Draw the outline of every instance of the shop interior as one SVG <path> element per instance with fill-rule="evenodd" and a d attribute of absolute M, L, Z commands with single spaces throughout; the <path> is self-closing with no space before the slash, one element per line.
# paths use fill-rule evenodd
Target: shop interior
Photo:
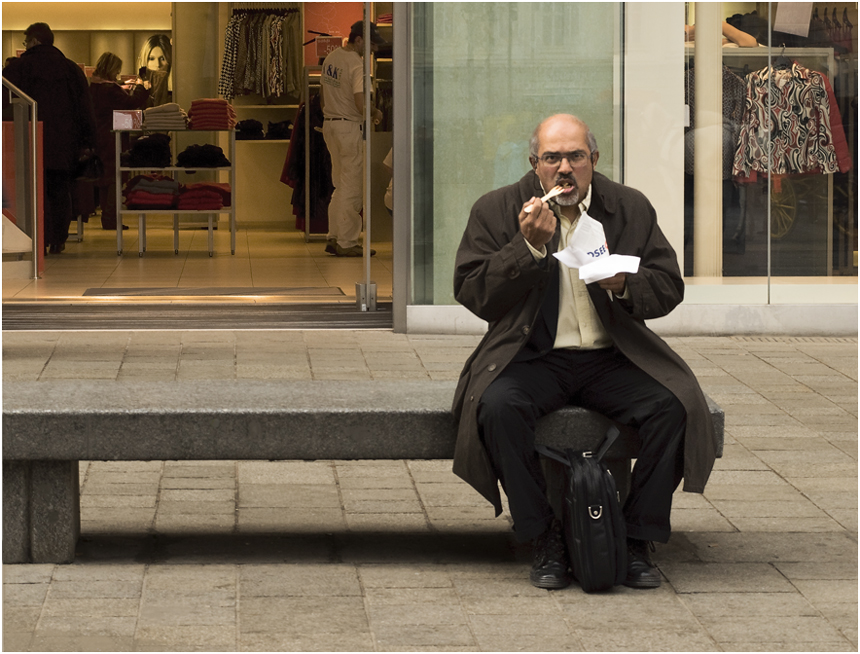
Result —
<path fill-rule="evenodd" d="M 795 27 L 778 16 L 776 3 L 721 3 L 723 22 L 755 39 L 755 43 L 739 42 L 741 35 L 724 28 L 722 55 L 722 88 L 722 249 L 721 272 L 722 277 L 856 278 L 858 272 L 857 199 L 857 3 L 815 2 L 798 7 L 810 13 Z M 692 120 L 685 125 L 685 229 L 684 276 L 705 275 L 696 266 L 696 227 L 695 177 L 715 163 L 698 164 L 694 150 L 696 127 Z M 783 118 L 770 137 L 749 106 L 752 88 L 766 88 L 768 65 L 775 69 L 780 90 L 794 84 L 799 91 L 774 92 L 770 99 L 780 109 L 770 109 Z M 815 156 L 778 158 L 788 144 L 806 143 L 805 119 L 811 126 L 822 113 L 827 115 L 820 128 L 820 140 L 835 149 L 833 160 L 823 167 Z M 690 115 L 695 115 L 696 68 L 695 43 L 688 28 L 685 58 L 685 97 Z M 770 138 L 775 153 L 770 175 L 763 173 L 765 153 L 759 146 Z M 687 3 L 687 26 L 695 25 L 695 3 Z"/>
<path fill-rule="evenodd" d="M 283 61 L 282 81 L 264 86 L 236 83 L 230 96 L 236 123 L 235 140 L 226 132 L 175 133 L 171 146 L 174 155 L 193 144 L 210 142 L 221 147 L 230 165 L 213 171 L 169 171 L 181 184 L 212 180 L 233 184 L 231 207 L 217 214 L 119 211 L 125 229 L 119 234 L 101 227 L 98 191 L 84 181 L 75 186 L 75 218 L 63 253 L 44 255 L 40 277 L 34 280 L 22 254 L 4 252 L 3 303 L 101 303 L 338 304 L 356 308 L 356 284 L 366 280 L 366 262 L 361 258 L 338 257 L 324 252 L 329 192 L 310 187 L 311 202 L 306 206 L 304 106 L 318 93 L 319 54 L 316 39 L 322 36 L 346 37 L 352 23 L 362 19 L 365 3 L 202 3 L 124 3 L 6 3 L 3 7 L 3 58 L 17 56 L 25 27 L 36 21 L 48 22 L 55 35 L 55 45 L 90 75 L 100 55 L 108 50 L 123 59 L 122 77 L 134 77 L 146 63 L 145 50 L 156 34 L 169 42 L 169 99 L 187 111 L 191 100 L 217 97 L 226 74 L 222 60 L 227 26 L 231 20 L 248 21 L 250 31 L 261 27 L 259 21 L 275 15 L 282 22 L 284 37 L 301 60 Z M 377 308 L 390 310 L 392 278 L 392 217 L 382 201 L 392 175 L 382 163 L 391 146 L 392 66 L 390 46 L 377 53 L 373 63 L 374 101 L 386 116 L 371 137 L 371 245 L 376 254 L 370 258 L 370 280 L 376 284 Z M 325 170 L 326 148 L 321 134 L 311 125 L 308 153 L 311 171 Z M 393 40 L 392 3 L 372 3 L 372 18 L 389 44 Z M 182 25 L 195 19 L 181 12 L 200 11 L 205 4 L 209 38 L 184 38 Z M 125 170 L 121 172 L 123 183 L 139 171 Z"/>
<path fill-rule="evenodd" d="M 301 46 L 301 53 L 287 62 L 294 74 L 290 82 L 274 92 L 244 86 L 229 98 L 237 120 L 250 128 L 234 140 L 225 132 L 174 134 L 173 154 L 203 138 L 221 146 L 231 165 L 215 172 L 170 171 L 183 183 L 211 180 L 232 183 L 231 211 L 212 214 L 147 211 L 143 218 L 133 210 L 121 215 L 126 230 L 119 232 L 101 229 L 99 201 L 84 185 L 78 191 L 80 210 L 64 252 L 42 258 L 39 279 L 32 279 L 32 265 L 22 253 L 3 252 L 3 302 L 8 306 L 44 303 L 122 303 L 332 305 L 356 308 L 356 284 L 369 278 L 376 286 L 377 307 L 391 308 L 393 267 L 393 218 L 382 200 L 392 175 L 382 162 L 392 146 L 393 102 L 391 50 L 378 51 L 373 64 L 374 101 L 385 117 L 371 135 L 370 241 L 376 253 L 368 262 L 325 253 L 326 195 L 306 186 L 304 147 L 308 144 L 310 170 L 324 158 L 325 145 L 312 125 L 305 126 L 303 107 L 316 93 L 322 36 L 346 36 L 352 23 L 363 18 L 364 2 L 324 3 L 78 3 L 3 4 L 3 59 L 19 54 L 24 28 L 35 21 L 49 22 L 62 52 L 89 72 L 103 51 L 115 52 L 123 61 L 122 75 L 137 75 L 145 45 L 156 34 L 168 38 L 171 54 L 168 81 L 171 99 L 187 110 L 194 99 L 221 97 L 225 36 L 231 20 L 278 15 Z M 802 37 L 777 30 L 771 21 L 779 3 L 720 3 L 724 18 L 756 31 L 757 47 L 724 47 L 721 65 L 738 86 L 772 59 L 784 58 L 827 77 L 837 100 L 833 103 L 853 167 L 826 174 L 807 171 L 761 177 L 753 183 L 739 184 L 731 172 L 743 122 L 725 115 L 723 198 L 704 223 L 715 231 L 703 237 L 697 226 L 696 174 L 715 167 L 713 160 L 698 167 L 691 151 L 685 148 L 684 272 L 689 284 L 710 284 L 728 277 L 734 283 L 755 283 L 765 277 L 857 283 L 857 250 L 857 3 L 813 2 L 812 30 Z M 371 16 L 388 42 L 393 42 L 392 3 L 370 3 Z M 694 40 L 686 51 L 685 94 L 691 117 L 695 48 Z M 694 250 L 696 241 L 722 242 L 707 262 Z M 687 25 L 696 25 L 696 3 L 687 3 Z M 695 125 L 689 124 L 685 140 L 695 141 Z"/>

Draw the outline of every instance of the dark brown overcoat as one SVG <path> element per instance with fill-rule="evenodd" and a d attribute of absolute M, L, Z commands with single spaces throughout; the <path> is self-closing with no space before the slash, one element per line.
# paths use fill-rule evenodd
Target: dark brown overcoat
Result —
<path fill-rule="evenodd" d="M 80 67 L 53 45 L 41 44 L 28 49 L 19 57 L 14 58 L 2 71 L 3 76 L 36 101 L 38 118 L 43 124 L 43 160 L 45 170 L 72 171 L 83 147 L 95 147 L 95 120 L 86 77 Z"/>
<path fill-rule="evenodd" d="M 539 312 L 550 275 L 559 275 L 558 260 L 550 256 L 543 268 L 535 261 L 519 228 L 518 215 L 525 201 L 543 194 L 537 175 L 531 170 L 518 183 L 487 193 L 475 203 L 457 253 L 454 286 L 456 300 L 490 324 L 486 335 L 464 366 L 455 394 L 453 412 L 459 423 L 453 470 L 495 506 L 497 516 L 502 511 L 498 480 L 479 435 L 476 409 L 484 391 L 525 345 Z M 626 276 L 631 298 L 624 302 L 611 299 L 596 283 L 587 286 L 599 317 L 617 348 L 630 360 L 674 393 L 687 409 L 687 429 L 685 437 L 684 491 L 702 493 L 715 459 L 715 437 L 707 402 L 695 377 L 684 361 L 659 337 L 643 321 L 664 316 L 683 300 L 684 286 L 675 253 L 658 226 L 654 208 L 641 192 L 614 182 L 595 171 L 592 183 L 592 200 L 587 214 L 603 224 L 610 253 L 639 256 L 641 260 L 638 273 Z M 558 250 L 559 230 L 547 246 L 549 253 Z"/>

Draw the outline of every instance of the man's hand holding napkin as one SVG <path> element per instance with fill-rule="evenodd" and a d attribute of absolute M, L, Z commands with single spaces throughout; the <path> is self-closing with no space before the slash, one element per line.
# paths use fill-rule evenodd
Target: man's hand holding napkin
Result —
<path fill-rule="evenodd" d="M 635 256 L 611 254 L 608 249 L 602 224 L 583 212 L 566 248 L 552 255 L 569 268 L 578 269 L 580 279 L 587 284 L 606 280 L 600 286 L 618 295 L 623 294 L 626 274 L 638 272 L 640 258 Z"/>

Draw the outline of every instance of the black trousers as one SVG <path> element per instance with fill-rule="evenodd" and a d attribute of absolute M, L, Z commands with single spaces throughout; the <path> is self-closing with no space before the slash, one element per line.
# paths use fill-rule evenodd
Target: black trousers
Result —
<path fill-rule="evenodd" d="M 571 404 L 594 410 L 621 423 L 637 429 L 642 441 L 641 452 L 633 468 L 630 491 L 623 509 L 629 537 L 667 543 L 671 531 L 670 518 L 672 495 L 683 477 L 683 441 L 686 423 L 686 411 L 675 395 L 637 367 L 615 348 L 597 350 L 554 350 L 539 358 L 510 364 L 485 392 L 478 406 L 478 422 L 484 444 L 507 496 L 517 538 L 521 541 L 532 540 L 548 527 L 554 515 L 546 494 L 546 484 L 535 448 L 535 426 L 538 418 L 566 405 Z"/>
<path fill-rule="evenodd" d="M 45 170 L 44 182 L 45 203 L 44 218 L 45 246 L 62 245 L 68 240 L 69 230 L 73 215 L 71 191 L 72 185 L 71 172 L 62 170 Z"/>
<path fill-rule="evenodd" d="M 116 183 L 114 179 L 106 184 L 102 184 L 101 182 L 97 185 L 99 193 L 99 204 L 101 208 L 101 224 L 104 229 L 117 229 L 116 196 Z"/>

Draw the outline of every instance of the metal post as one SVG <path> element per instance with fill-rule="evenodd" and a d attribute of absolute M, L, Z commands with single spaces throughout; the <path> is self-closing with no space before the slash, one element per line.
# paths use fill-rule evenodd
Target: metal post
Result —
<path fill-rule="evenodd" d="M 37 103 L 33 100 L 32 109 L 32 120 L 30 126 L 30 153 L 31 175 L 30 191 L 31 195 L 32 221 L 31 225 L 33 269 L 33 279 L 39 279 L 39 274 L 38 264 L 39 260 L 39 240 L 38 236 L 39 232 L 38 217 L 39 202 L 38 195 L 38 146 L 37 142 L 38 130 L 38 110 Z"/>
<path fill-rule="evenodd" d="M 364 120 L 364 177 L 363 212 L 365 223 L 364 249 L 365 279 L 364 283 L 356 283 L 356 300 L 357 308 L 362 311 L 376 311 L 376 284 L 371 281 L 371 258 L 370 254 L 371 232 L 371 204 L 370 200 L 371 180 L 371 131 L 373 123 L 371 113 L 372 103 L 371 66 L 370 3 L 365 1 L 363 19 L 364 37 L 364 97 L 365 101 Z"/>
<path fill-rule="evenodd" d="M 122 179 L 121 162 L 122 139 L 120 130 L 114 130 L 115 146 L 114 161 L 116 181 L 114 191 L 115 199 L 117 230 L 117 256 L 122 255 L 123 249 L 123 230 L 124 228 L 123 221 Z M 176 224 L 177 218 L 174 214 L 174 234 L 176 237 Z"/>
<path fill-rule="evenodd" d="M 773 113 L 774 73 L 772 57 L 772 42 L 773 30 L 772 3 L 768 3 L 768 39 L 767 58 L 768 80 L 767 107 L 765 129 L 767 137 L 767 180 L 766 184 L 767 194 L 766 224 L 767 262 L 767 305 L 771 304 L 772 230 L 772 206 L 773 202 L 772 194 L 773 147 L 771 126 L 773 119 Z"/>
<path fill-rule="evenodd" d="M 393 277 L 392 281 L 393 325 L 395 333 L 405 333 L 407 329 L 407 305 L 411 302 L 412 270 L 411 234 L 413 221 L 412 206 L 412 84 L 410 75 L 412 68 L 411 40 L 412 36 L 411 23 L 412 10 L 410 2 L 395 2 L 393 6 L 394 22 L 393 64 L 394 78 L 393 116 L 394 120 L 393 159 L 395 166 L 393 177 Z"/>
<path fill-rule="evenodd" d="M 304 131 L 305 137 L 304 160 L 305 220 L 305 242 L 310 242 L 310 227 L 311 211 L 310 188 L 310 147 L 311 142 L 310 123 L 310 72 L 308 67 L 304 68 Z"/>

